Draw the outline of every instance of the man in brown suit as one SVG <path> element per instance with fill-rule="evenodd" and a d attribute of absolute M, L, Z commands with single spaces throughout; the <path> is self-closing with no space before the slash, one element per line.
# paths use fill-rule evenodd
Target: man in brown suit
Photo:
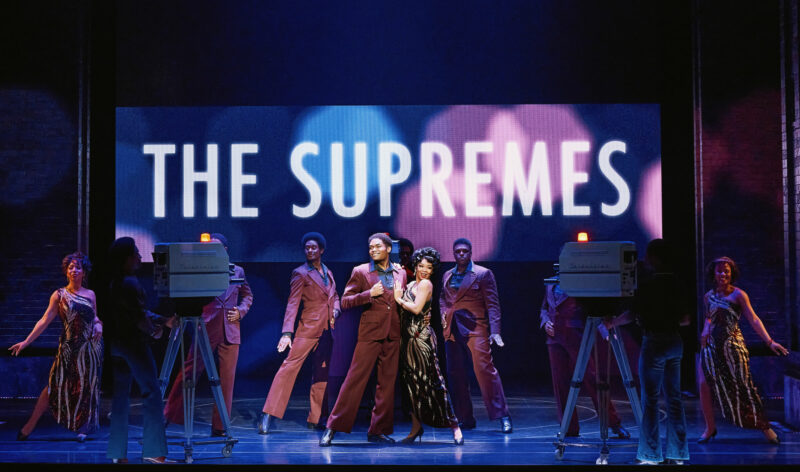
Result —
<path fill-rule="evenodd" d="M 547 285 L 540 313 L 540 327 L 544 329 L 547 335 L 547 345 L 551 370 L 553 387 L 559 422 L 561 422 L 566 404 L 583 334 L 585 323 L 584 314 L 577 300 L 569 296 L 561 290 L 559 285 Z M 583 385 L 597 409 L 598 403 L 594 358 L 590 355 L 584 377 Z M 609 420 L 609 427 L 618 438 L 625 439 L 630 437 L 630 433 L 623 427 L 612 402 L 609 402 L 608 416 Z M 579 427 L 577 411 L 574 411 L 566 435 L 567 436 L 579 436 Z M 600 364 L 606 364 L 607 347 L 597 345 Z"/>
<path fill-rule="evenodd" d="M 456 267 L 444 273 L 442 291 L 440 297 L 440 306 L 447 361 L 448 380 L 454 411 L 463 429 L 473 429 L 476 423 L 473 413 L 465 364 L 471 361 L 490 420 L 500 419 L 501 431 L 505 433 L 512 433 L 511 420 L 498 371 L 493 364 L 490 344 L 495 343 L 499 348 L 504 345 L 500 332 L 501 315 L 495 280 L 491 270 L 473 263 L 471 259 L 471 242 L 463 237 L 454 242 L 453 248 Z"/>
<path fill-rule="evenodd" d="M 398 368 L 400 336 L 401 331 L 399 314 L 394 297 L 394 286 L 401 286 L 404 290 L 406 283 L 406 272 L 399 266 L 388 261 L 393 241 L 385 234 L 377 233 L 368 238 L 371 262 L 357 266 L 353 270 L 342 297 L 341 304 L 344 309 L 363 306 L 359 327 L 358 338 L 351 364 L 327 423 L 327 428 L 319 443 L 321 447 L 330 446 L 335 433 L 339 431 L 350 433 L 355 420 L 360 401 L 371 372 L 377 361 L 377 383 L 374 406 L 367 438 L 370 442 L 393 443 L 393 439 L 389 436 L 393 431 L 393 417 L 395 382 Z"/>
<path fill-rule="evenodd" d="M 328 371 L 332 346 L 332 339 L 329 328 L 333 328 L 340 311 L 340 302 L 332 272 L 320 261 L 326 246 L 326 240 L 320 233 L 312 232 L 303 236 L 302 241 L 307 262 L 293 270 L 291 278 L 289 298 L 285 312 L 282 334 L 277 347 L 279 353 L 289 347 L 290 351 L 274 378 L 264 405 L 258 427 L 259 434 L 268 434 L 271 417 L 283 418 L 297 375 L 307 357 L 313 352 L 312 365 L 312 383 L 310 393 L 310 410 L 307 420 L 308 429 L 320 429 L 319 422 L 321 417 L 327 416 L 327 391 Z M 303 309 L 295 332 L 295 322 L 301 301 Z"/>
<path fill-rule="evenodd" d="M 240 284 L 231 284 L 223 295 L 217 297 L 210 303 L 203 307 L 202 318 L 205 323 L 212 352 L 216 352 L 221 387 L 229 417 L 231 412 L 233 390 L 240 343 L 240 320 L 248 313 L 253 301 L 253 294 L 246 280 Z M 178 375 L 168 396 L 168 400 L 164 410 L 164 415 L 167 422 L 177 424 L 183 424 L 183 377 L 191 378 L 193 365 L 193 350 L 197 346 L 193 344 L 184 363 L 184 373 Z M 214 406 L 212 418 L 212 436 L 224 436 L 225 432 L 216 406 Z M 228 242 L 224 235 L 217 233 L 211 233 L 211 241 L 221 243 L 228 251 Z M 234 265 L 234 278 L 245 279 L 245 274 L 242 267 Z M 205 368 L 199 356 L 196 373 L 200 374 Z"/>

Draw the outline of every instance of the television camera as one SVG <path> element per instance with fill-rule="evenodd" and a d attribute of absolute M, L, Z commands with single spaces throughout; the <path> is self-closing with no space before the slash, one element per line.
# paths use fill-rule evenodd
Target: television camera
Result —
<path fill-rule="evenodd" d="M 234 266 L 229 261 L 229 256 L 221 242 L 180 242 L 176 243 L 157 243 L 153 250 L 154 271 L 154 287 L 160 297 L 174 305 L 175 311 L 181 318 L 178 326 L 171 332 L 169 342 L 159 378 L 163 398 L 179 350 L 181 354 L 181 366 L 185 361 L 185 333 L 192 333 L 195 340 L 195 348 L 191 350 L 194 368 L 190 379 L 183 371 L 184 429 L 184 440 L 175 444 L 184 446 L 186 463 L 192 463 L 193 444 L 223 443 L 222 453 L 225 458 L 231 456 L 233 445 L 238 441 L 231 436 L 230 420 L 220 385 L 220 381 L 205 325 L 201 316 L 204 306 L 226 292 L 230 284 L 241 284 L 245 280 L 235 278 Z M 225 430 L 225 438 L 219 440 L 193 441 L 193 429 L 197 356 L 199 352 L 202 357 L 215 402 Z"/>
<path fill-rule="evenodd" d="M 592 349 L 597 349 L 595 333 L 598 329 L 609 342 L 609 347 L 613 351 L 637 424 L 641 422 L 641 406 L 625 351 L 615 329 L 606 330 L 602 320 L 606 317 L 619 315 L 623 299 L 633 296 L 637 286 L 637 255 L 635 243 L 627 241 L 565 242 L 560 254 L 558 264 L 554 264 L 557 276 L 545 279 L 545 284 L 559 284 L 562 291 L 577 300 L 587 318 L 557 441 L 555 454 L 557 459 L 562 459 L 567 445 L 586 447 L 585 444 L 566 443 L 565 438 L 574 410 Z M 606 369 L 606 377 L 602 382 L 597 371 L 598 413 L 602 443 L 596 464 L 607 464 L 609 454 L 608 435 L 609 369 Z"/>

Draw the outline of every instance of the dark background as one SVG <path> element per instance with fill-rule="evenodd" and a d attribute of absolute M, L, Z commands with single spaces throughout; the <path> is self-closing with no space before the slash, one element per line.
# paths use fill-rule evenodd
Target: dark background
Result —
<path fill-rule="evenodd" d="M 598 103 L 657 103 L 661 105 L 664 235 L 675 244 L 682 276 L 694 299 L 706 288 L 697 277 L 698 263 L 724 253 L 738 260 L 745 276 L 741 282 L 772 336 L 783 343 L 789 335 L 783 310 L 778 6 L 776 2 L 751 2 L 745 12 L 724 2 L 701 2 L 696 12 L 691 1 L 545 1 L 464 2 L 320 2 L 85 1 L 66 5 L 54 2 L 18 2 L 4 6 L 0 30 L 0 128 L 3 237 L 0 254 L 8 269 L 0 277 L 0 338 L 6 346 L 23 339 L 45 308 L 50 292 L 63 284 L 59 260 L 77 247 L 88 251 L 95 265 L 91 286 L 101 295 L 105 277 L 104 257 L 114 235 L 114 200 L 114 166 L 114 108 L 120 106 Z M 551 393 L 543 332 L 537 328 L 543 278 L 552 274 L 549 264 L 486 263 L 498 278 L 506 347 L 496 351 L 495 360 L 508 394 Z M 274 350 L 279 334 L 292 264 L 246 264 L 246 270 L 255 295 L 253 309 L 242 323 L 244 335 L 236 385 L 236 396 L 264 396 L 282 358 Z M 61 326 L 55 323 L 19 360 L 0 359 L 17 375 L 1 394 L 15 396 L 40 391 Z M 693 390 L 695 325 L 686 331 L 685 390 Z M 779 391 L 777 373 L 754 368 L 755 380 L 769 395 Z M 352 264 L 331 266 L 342 288 Z M 598 234 L 595 239 L 625 239 L 624 235 Z M 308 375 L 300 374 L 297 392 L 302 392 Z M 710 169 L 696 180 L 698 162 Z M 744 328 L 748 342 L 757 340 L 748 326 Z M 695 159 L 698 144 L 710 151 Z M 694 141 L 698 123 L 707 132 Z M 148 286 L 149 267 L 143 268 L 143 282 Z M 692 39 L 695 25 L 704 40 Z M 360 244 L 364 235 L 354 235 L 354 244 Z"/>

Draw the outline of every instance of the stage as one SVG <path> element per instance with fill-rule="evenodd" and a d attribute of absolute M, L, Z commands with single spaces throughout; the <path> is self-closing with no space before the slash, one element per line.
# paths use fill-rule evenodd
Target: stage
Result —
<path fill-rule="evenodd" d="M 473 397 L 477 427 L 464 432 L 464 446 L 454 446 L 450 430 L 426 428 L 421 443 L 384 446 L 366 442 L 367 410 L 361 409 L 352 434 L 337 433 L 331 448 L 321 448 L 317 445 L 322 432 L 305 429 L 308 397 L 295 395 L 283 420 L 273 421 L 270 435 L 260 436 L 253 425 L 264 398 L 234 400 L 232 419 L 234 436 L 238 441 L 230 458 L 223 457 L 220 444 L 194 446 L 194 465 L 279 465 L 298 466 L 321 465 L 360 466 L 506 466 L 537 465 L 585 466 L 594 465 L 599 447 L 567 447 L 562 461 L 555 459 L 553 441 L 558 430 L 554 402 L 550 397 L 508 397 L 515 432 L 507 435 L 500 432 L 498 422 L 488 420 L 480 397 Z M 48 413 L 26 442 L 15 442 L 17 430 L 27 419 L 35 400 L 0 400 L 3 422 L 0 437 L 0 463 L 110 464 L 105 454 L 109 434 L 107 413 L 110 409 L 110 399 L 104 399 L 100 431 L 88 437 L 84 443 L 77 443 L 74 435 L 56 424 Z M 697 399 L 685 399 L 689 431 L 690 465 L 788 465 L 800 462 L 800 434 L 788 430 L 776 421 L 773 425 L 782 442 L 777 446 L 768 444 L 759 431 L 739 429 L 718 418 L 718 435 L 711 443 L 697 445 L 696 440 L 703 431 L 703 423 Z M 609 465 L 635 465 L 636 440 L 638 433 L 628 401 L 615 401 L 615 405 L 622 416 L 623 424 L 632 434 L 631 440 L 609 440 L 612 445 Z M 577 441 L 592 445 L 600 444 L 597 417 L 588 397 L 581 397 L 578 404 L 582 436 Z M 131 464 L 140 463 L 141 411 L 135 399 L 132 407 L 128 455 Z M 211 399 L 198 399 L 195 440 L 207 439 L 210 432 Z M 399 441 L 410 432 L 410 422 L 396 409 L 394 438 Z M 766 401 L 768 417 L 775 419 L 783 417 L 781 401 Z M 169 425 L 167 434 L 169 443 L 181 441 L 182 426 Z M 183 446 L 169 444 L 169 458 L 184 462 Z"/>

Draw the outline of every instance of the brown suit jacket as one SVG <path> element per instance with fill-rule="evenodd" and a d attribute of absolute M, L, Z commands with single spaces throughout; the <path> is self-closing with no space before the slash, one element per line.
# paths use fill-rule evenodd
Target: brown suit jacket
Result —
<path fill-rule="evenodd" d="M 555 291 L 556 285 L 549 285 L 545 287 L 545 294 L 540 313 L 540 328 L 543 328 L 547 321 L 551 321 L 554 325 L 554 337 L 547 336 L 547 343 L 567 342 L 567 336 L 564 329 L 577 329 L 582 330 L 585 325 L 583 311 L 575 298 L 569 297 L 565 292 Z"/>
<path fill-rule="evenodd" d="M 492 271 L 473 262 L 471 271 L 467 272 L 458 290 L 452 289 L 449 285 L 450 279 L 457 268 L 453 268 L 444 273 L 442 291 L 440 297 L 440 309 L 446 321 L 446 326 L 443 331 L 444 339 L 453 340 L 452 331 L 455 322 L 460 334 L 465 337 L 474 336 L 487 336 L 491 334 L 500 334 L 501 322 L 501 313 L 495 280 Z"/>
<path fill-rule="evenodd" d="M 292 271 L 290 286 L 290 293 L 286 308 L 282 330 L 283 333 L 294 333 L 295 337 L 308 338 L 319 338 L 329 326 L 329 321 L 340 309 L 340 302 L 332 272 L 326 266 L 328 282 L 326 286 L 319 272 L 305 263 Z M 295 332 L 295 322 L 301 301 L 303 309 Z"/>
<path fill-rule="evenodd" d="M 203 308 L 202 317 L 205 322 L 210 341 L 215 345 L 215 339 L 218 343 L 223 339 L 231 344 L 240 344 L 240 321 L 230 322 L 225 314 L 228 309 L 238 307 L 242 319 L 247 314 L 253 302 L 252 292 L 246 280 L 244 270 L 241 266 L 234 265 L 234 273 L 236 278 L 245 279 L 242 284 L 231 284 L 223 295 L 217 297 Z"/>
<path fill-rule="evenodd" d="M 399 339 L 401 330 L 399 314 L 392 289 L 385 289 L 382 295 L 374 298 L 370 296 L 370 290 L 372 286 L 380 281 L 377 271 L 370 271 L 371 263 L 366 263 L 355 267 L 347 284 L 341 299 L 342 308 L 347 309 L 358 307 L 363 307 L 359 326 L 358 341 L 370 341 L 387 339 Z M 394 283 L 405 289 L 406 283 L 406 274 L 404 269 L 398 265 L 392 263 Z"/>

